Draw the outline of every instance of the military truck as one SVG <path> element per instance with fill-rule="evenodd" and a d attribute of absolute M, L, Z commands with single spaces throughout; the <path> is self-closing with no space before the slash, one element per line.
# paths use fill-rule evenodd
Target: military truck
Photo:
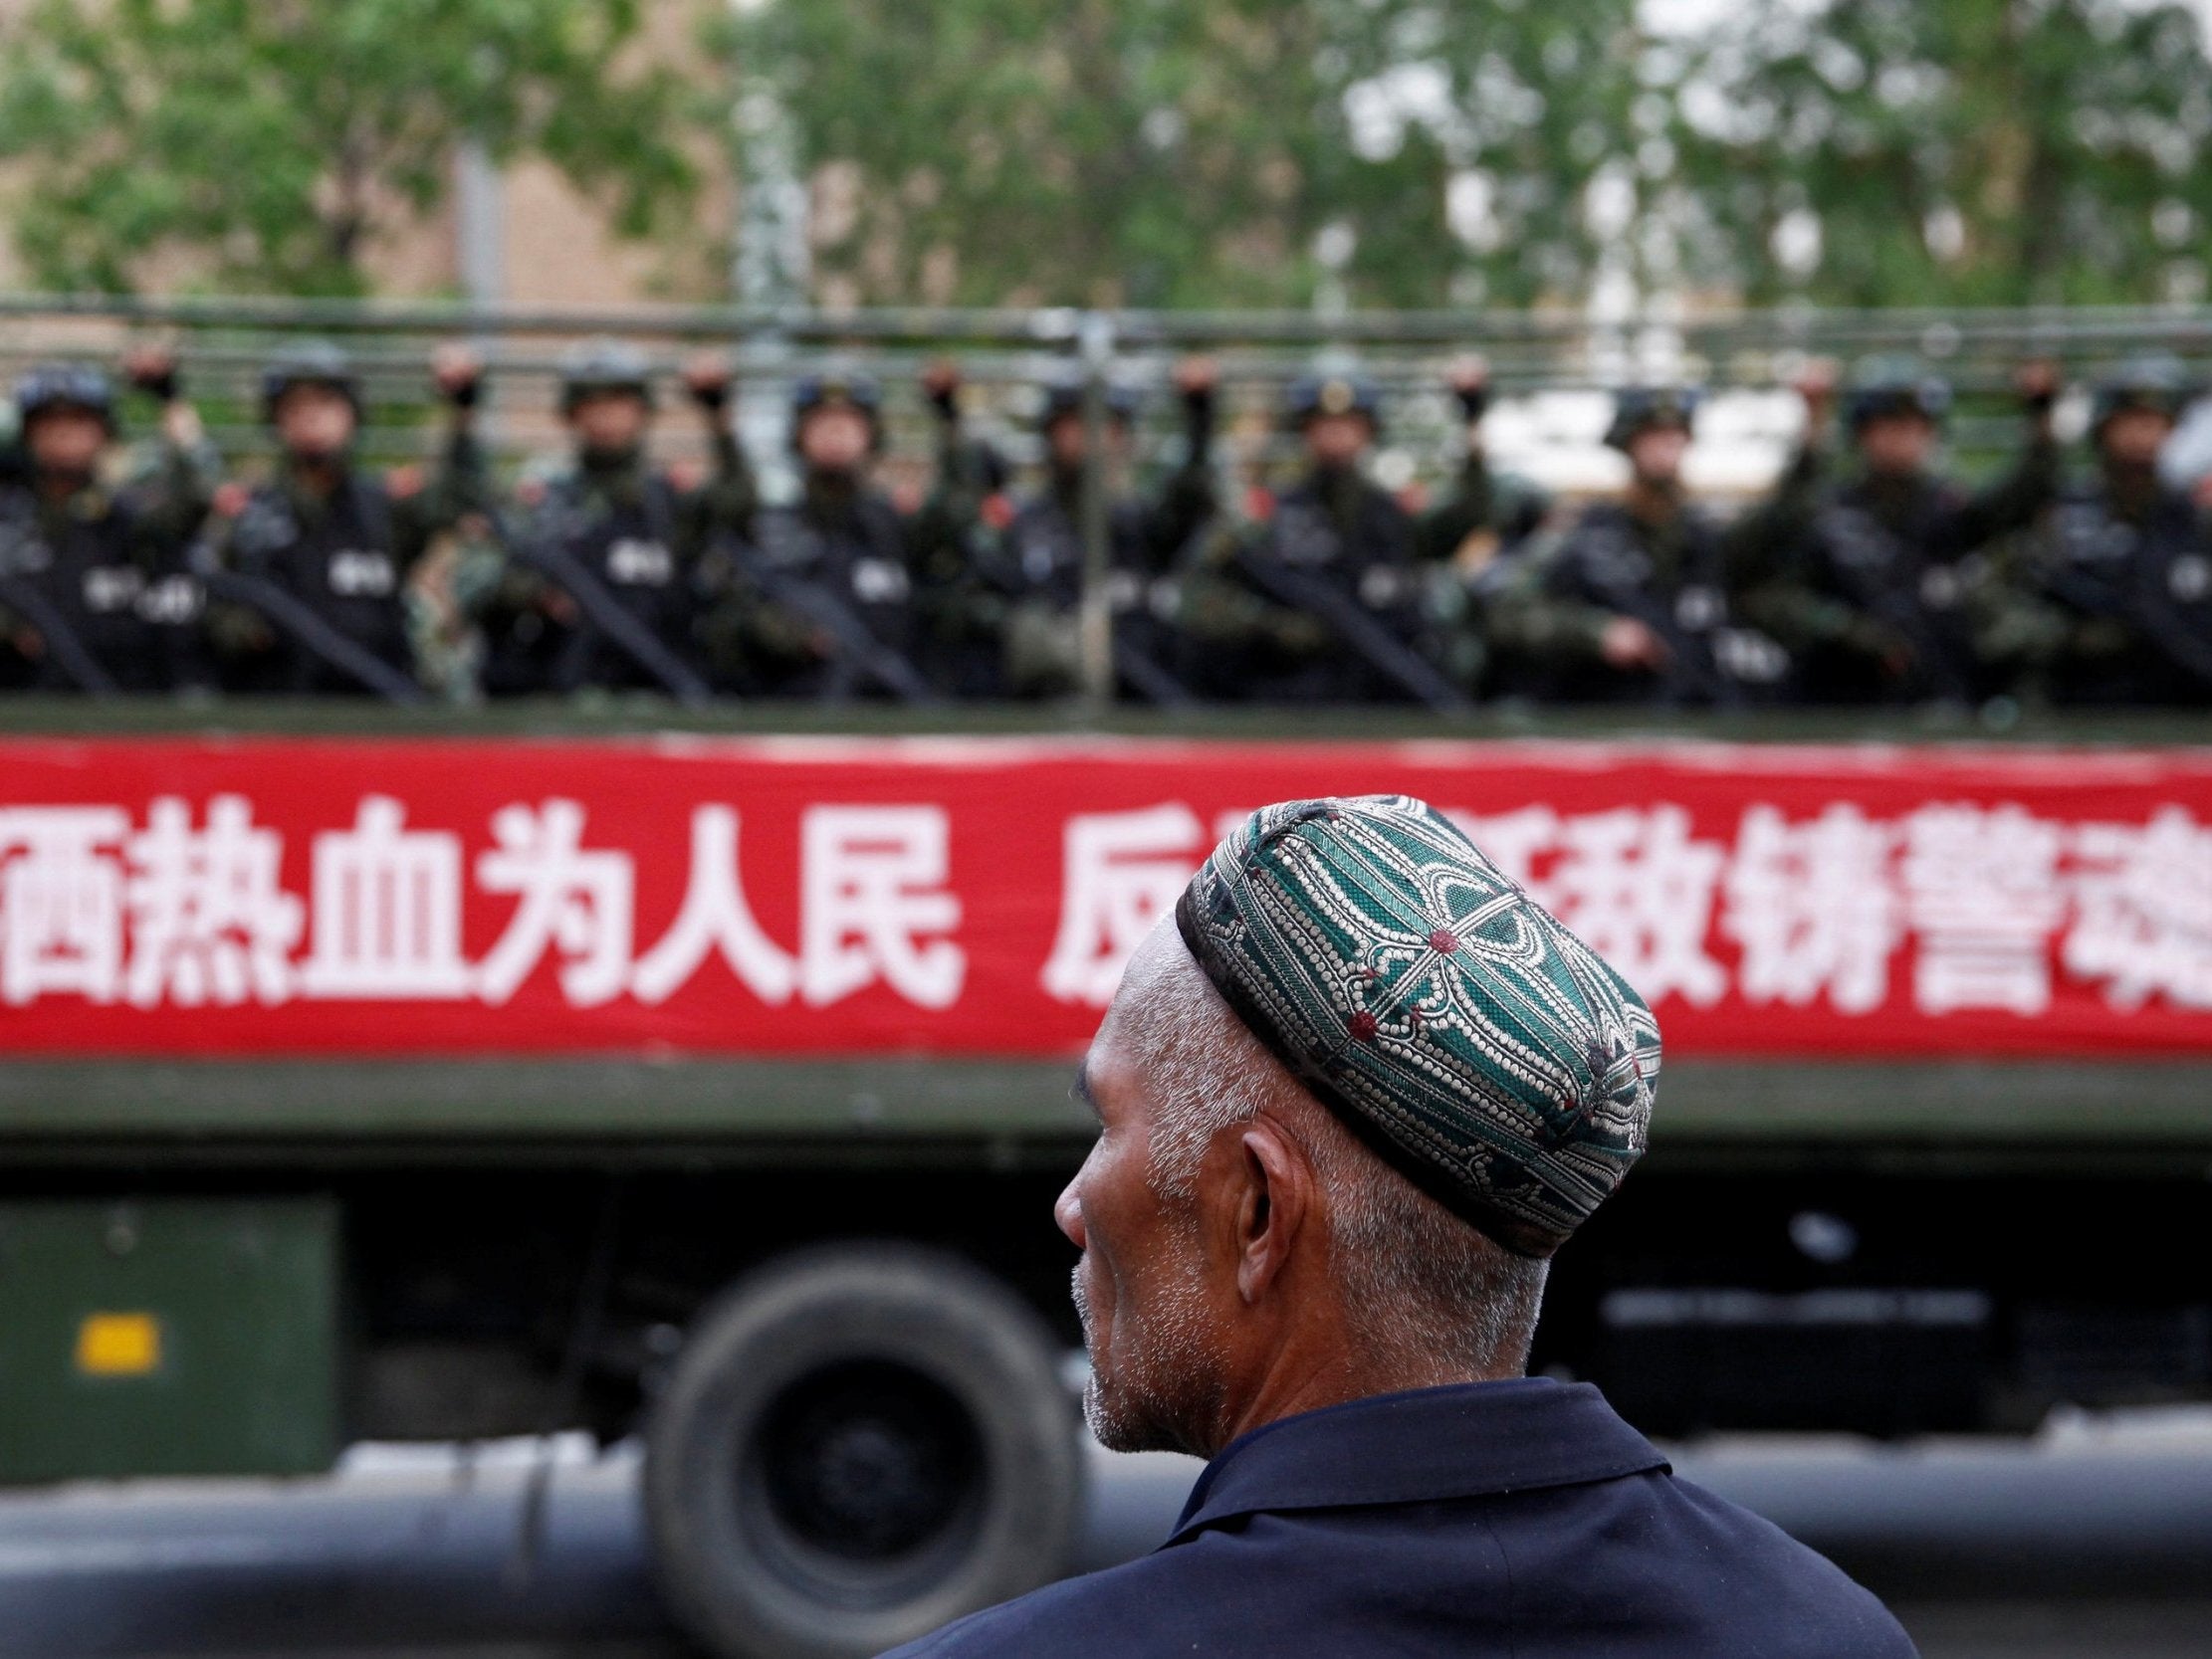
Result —
<path fill-rule="evenodd" d="M 644 1439 L 649 1531 L 672 1609 L 718 1653 L 864 1654 L 1063 1570 L 1083 1498 L 1069 1249 L 1049 1210 L 1093 1133 L 1067 1084 L 1124 957 L 1235 814 L 1287 795 L 1399 789 L 1464 813 L 1479 842 L 1653 996 L 1669 1051 L 1648 1160 L 1557 1262 L 1536 1364 L 1598 1381 L 1645 1429 L 1829 1428 L 1886 1435 L 2027 1428 L 2051 1408 L 2212 1392 L 2212 762 L 2193 727 L 2118 720 L 1991 734 L 1925 721 L 1875 746 L 1823 717 L 1403 719 L 1218 713 L 1074 725 L 1055 713 L 501 707 L 469 714 L 282 703 L 186 708 L 14 701 L 0 720 L 0 1479 L 322 1473 L 356 1439 L 461 1440 L 572 1429 Z"/>

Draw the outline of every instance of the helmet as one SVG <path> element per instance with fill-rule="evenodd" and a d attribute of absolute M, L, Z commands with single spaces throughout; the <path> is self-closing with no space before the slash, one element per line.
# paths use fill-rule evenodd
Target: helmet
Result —
<path fill-rule="evenodd" d="M 2098 382 L 2093 398 L 2091 432 L 2100 434 L 2113 416 L 2127 410 L 2149 410 L 2177 420 L 2192 396 L 2182 364 L 2170 355 L 2156 354 L 2135 358 L 2117 367 Z"/>
<path fill-rule="evenodd" d="M 840 370 L 827 370 L 799 377 L 790 389 L 791 443 L 795 449 L 800 431 L 810 415 L 822 409 L 847 408 L 858 411 L 869 424 L 872 446 L 880 449 L 884 441 L 880 386 L 871 376 Z"/>
<path fill-rule="evenodd" d="M 638 397 L 650 407 L 653 401 L 652 366 L 645 354 L 632 344 L 603 335 L 577 342 L 563 353 L 559 367 L 560 412 L 566 417 L 587 397 L 603 394 L 625 394 Z"/>
<path fill-rule="evenodd" d="M 1064 377 L 1047 383 L 1038 418 L 1038 430 L 1047 430 L 1063 417 L 1082 414 L 1087 383 L 1080 378 Z M 1135 422 L 1140 400 L 1132 387 L 1109 381 L 1103 388 L 1102 408 L 1107 419 L 1126 426 Z"/>
<path fill-rule="evenodd" d="M 1290 384 L 1285 397 L 1286 425 L 1299 429 L 1320 415 L 1356 414 L 1364 417 L 1373 425 L 1380 426 L 1380 399 L 1375 385 L 1364 377 L 1349 373 L 1318 373 L 1302 376 Z"/>
<path fill-rule="evenodd" d="M 839 406 L 857 409 L 873 423 L 880 420 L 881 392 L 875 380 L 865 375 L 839 371 L 826 371 L 802 376 L 791 387 L 790 404 L 794 424 L 818 409 Z"/>
<path fill-rule="evenodd" d="M 30 368 L 18 379 L 14 392 L 19 428 L 27 428 L 37 414 L 56 409 L 77 409 L 97 416 L 111 434 L 116 427 L 112 386 L 107 375 L 98 368 L 78 363 L 47 363 Z"/>
<path fill-rule="evenodd" d="M 1855 433 L 1873 420 L 1888 416 L 1915 414 L 1931 422 L 1941 422 L 1948 410 L 1952 394 L 1947 382 L 1931 374 L 1915 359 L 1905 356 L 1885 355 L 1867 358 L 1855 367 L 1851 379 L 1846 411 L 1848 427 Z"/>
<path fill-rule="evenodd" d="M 349 355 L 338 346 L 327 340 L 312 339 L 285 346 L 264 367 L 261 384 L 264 419 L 274 421 L 278 404 L 289 391 L 301 386 L 321 386 L 339 393 L 359 416 L 362 405 L 360 381 Z"/>
<path fill-rule="evenodd" d="M 1626 389 L 1617 395 L 1614 415 L 1604 440 L 1609 447 L 1626 452 L 1634 438 L 1642 432 L 1667 427 L 1687 434 L 1692 431 L 1695 413 L 1702 396 L 1697 388 L 1660 387 Z"/>

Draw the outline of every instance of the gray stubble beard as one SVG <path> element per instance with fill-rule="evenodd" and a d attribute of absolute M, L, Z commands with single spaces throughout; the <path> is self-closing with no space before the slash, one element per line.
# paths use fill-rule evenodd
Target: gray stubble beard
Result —
<path fill-rule="evenodd" d="M 1220 1368 L 1198 1280 L 1190 1271 L 1178 1271 L 1147 1318 L 1132 1319 L 1128 1307 L 1120 1308 L 1115 1374 L 1110 1387 L 1096 1368 L 1093 1319 L 1079 1264 L 1072 1277 L 1072 1297 L 1094 1364 L 1083 1397 L 1084 1416 L 1099 1444 L 1115 1452 L 1172 1451 L 1208 1455 L 1220 1407 Z"/>

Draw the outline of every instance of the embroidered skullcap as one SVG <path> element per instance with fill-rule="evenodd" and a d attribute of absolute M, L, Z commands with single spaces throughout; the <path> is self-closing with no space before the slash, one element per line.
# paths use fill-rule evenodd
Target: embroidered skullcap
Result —
<path fill-rule="evenodd" d="M 1217 848 L 1182 895 L 1175 914 L 1183 940 L 1234 1011 L 1309 1090 L 1409 1178 L 1501 1245 L 1527 1256 L 1549 1256 L 1618 1184 L 1645 1147 L 1660 1057 L 1659 1031 L 1648 1006 L 1618 973 L 1494 866 L 1451 821 L 1425 802 L 1401 795 L 1285 802 L 1260 809 Z"/>

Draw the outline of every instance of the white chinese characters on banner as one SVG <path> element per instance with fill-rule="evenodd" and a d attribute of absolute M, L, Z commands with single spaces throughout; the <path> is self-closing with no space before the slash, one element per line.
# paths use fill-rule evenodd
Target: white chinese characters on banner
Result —
<path fill-rule="evenodd" d="M 462 841 L 449 832 L 405 829 L 403 804 L 389 796 L 369 795 L 359 801 L 352 829 L 317 835 L 312 855 L 313 945 L 299 977 L 303 994 L 318 999 L 419 1000 L 464 998 L 471 989 L 470 969 L 462 953 Z"/>
<path fill-rule="evenodd" d="M 1887 1000 L 1889 959 L 1902 939 L 1901 904 L 1887 873 L 1896 837 L 1889 826 L 1872 821 L 1855 805 L 1837 802 L 1810 820 L 1792 823 L 1772 806 L 1756 805 L 1745 811 L 1724 882 L 1722 932 L 1740 946 L 1737 987 L 1746 1002 L 1806 1007 L 1825 995 L 1839 1013 L 1868 1014 Z"/>
<path fill-rule="evenodd" d="M 409 825 L 409 807 L 389 795 L 363 795 L 349 823 L 309 837 L 306 899 L 285 887 L 285 840 L 240 793 L 218 792 L 198 803 L 166 793 L 147 802 L 141 820 L 114 803 L 0 806 L 0 1006 L 22 1008 L 52 997 L 148 1009 L 317 1001 L 514 1000 L 530 983 L 549 983 L 571 1008 L 661 1003 L 706 976 L 770 1006 L 828 1007 L 874 986 L 928 1011 L 955 1007 L 971 977 L 962 899 L 950 886 L 954 824 L 943 805 L 812 804 L 798 815 L 795 928 L 788 943 L 764 928 L 746 890 L 738 809 L 718 802 L 690 809 L 687 875 L 671 919 L 639 936 L 635 881 L 646 849 L 607 844 L 578 799 L 512 803 L 491 814 L 490 843 L 471 860 L 459 830 Z M 1700 834 L 1683 806 L 1662 802 L 1575 814 L 1540 805 L 1456 819 L 1510 878 L 1582 935 L 1656 1003 L 1811 1008 L 1862 1018 L 1906 1000 L 1922 1016 L 1986 1009 L 2032 1017 L 2051 1008 L 2061 978 L 2120 1009 L 2212 1010 L 2212 828 L 2173 804 L 2138 822 L 2061 822 L 2012 803 L 1936 801 L 1883 817 L 1839 801 L 1798 814 L 1754 803 L 1728 832 Z M 1022 971 L 1056 1003 L 1094 1009 L 1109 1003 L 1129 954 L 1173 905 L 1226 817 L 1173 801 L 1040 823 L 1039 839 L 1057 832 L 1061 877 L 1054 931 Z M 471 961 L 464 927 L 470 904 L 489 905 L 489 947 Z"/>
<path fill-rule="evenodd" d="M 221 794 L 208 801 L 203 828 L 192 828 L 190 808 L 181 798 L 161 797 L 151 803 L 145 828 L 129 838 L 125 850 L 130 952 L 125 979 L 126 996 L 134 1006 L 151 1007 L 166 1000 L 180 1006 L 236 1005 L 251 997 L 267 1005 L 290 997 L 293 974 L 291 955 L 303 933 L 303 905 L 280 885 L 282 840 L 276 831 L 253 825 L 251 805 L 241 795 Z"/>
<path fill-rule="evenodd" d="M 966 974 L 966 952 L 949 937 L 962 918 L 960 900 L 944 888 L 949 866 L 950 828 L 946 810 L 928 806 L 836 807 L 809 807 L 801 819 L 801 943 L 798 984 L 803 1000 L 818 1007 L 841 999 L 879 979 L 909 1001 L 926 1008 L 943 1009 L 957 1002 Z"/>
<path fill-rule="evenodd" d="M 126 813 L 112 806 L 21 806 L 0 810 L 0 1001 L 19 1007 L 49 995 L 76 995 L 94 1003 L 112 1003 L 120 992 L 123 954 L 123 881 L 117 845 L 129 827 Z"/>
<path fill-rule="evenodd" d="M 1201 821 L 1187 805 L 1170 803 L 1129 812 L 1075 815 L 1067 821 L 1063 834 L 1061 912 L 1052 946 L 1039 978 L 1045 991 L 1058 1001 L 1102 1007 L 1110 1002 L 1128 958 L 1160 919 L 1169 913 L 1203 856 Z"/>
<path fill-rule="evenodd" d="M 2186 812 L 2170 806 L 2155 813 L 2146 826 L 2090 822 L 2074 831 L 2078 863 L 2076 919 L 2066 937 L 2062 958 L 2066 969 L 2084 978 L 2105 982 L 2110 1004 L 2130 1010 L 2159 995 L 2184 1009 L 2212 1009 L 2212 829 L 2195 824 Z"/>

